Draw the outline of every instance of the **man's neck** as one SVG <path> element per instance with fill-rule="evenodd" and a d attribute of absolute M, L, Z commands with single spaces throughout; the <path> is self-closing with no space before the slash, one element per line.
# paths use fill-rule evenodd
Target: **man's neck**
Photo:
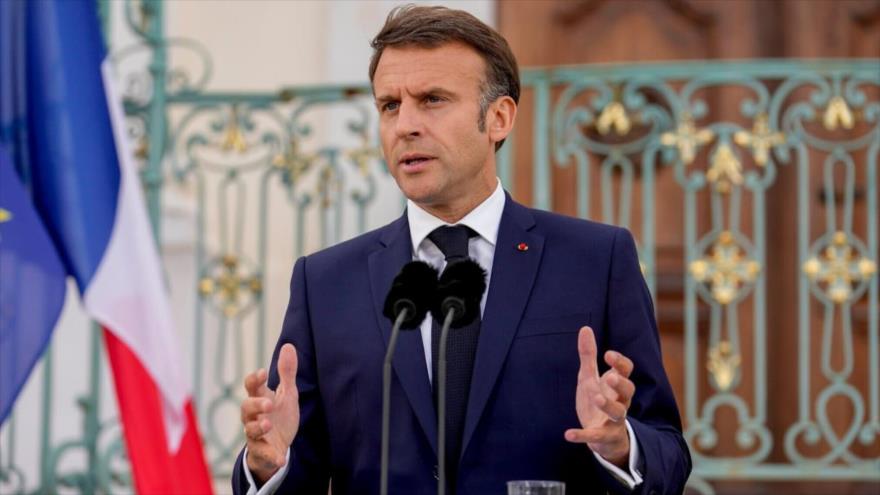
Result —
<path fill-rule="evenodd" d="M 490 196 L 488 195 L 471 204 L 463 205 L 457 208 L 453 207 L 445 207 L 436 208 L 429 205 L 418 205 L 430 214 L 440 219 L 449 224 L 455 224 L 476 208 L 484 200 Z"/>
<path fill-rule="evenodd" d="M 494 191 L 494 188 L 486 190 L 484 194 L 470 198 L 469 201 L 454 205 L 433 205 L 419 204 L 420 207 L 430 214 L 442 220 L 448 224 L 456 224 L 490 197 Z"/>
<path fill-rule="evenodd" d="M 490 197 L 494 192 L 498 185 L 498 181 L 497 177 L 493 175 L 491 180 L 486 181 L 486 186 L 479 193 L 467 198 L 462 198 L 458 203 L 436 204 L 415 203 L 422 209 L 435 217 L 440 219 L 449 224 L 455 224 L 467 215 Z"/>

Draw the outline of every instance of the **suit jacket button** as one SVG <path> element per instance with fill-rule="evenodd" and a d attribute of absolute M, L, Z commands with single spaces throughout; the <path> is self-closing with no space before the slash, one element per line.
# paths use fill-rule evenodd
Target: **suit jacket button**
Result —
<path fill-rule="evenodd" d="M 433 476 L 435 480 L 439 480 L 439 469 L 438 465 L 434 465 L 433 468 Z"/>

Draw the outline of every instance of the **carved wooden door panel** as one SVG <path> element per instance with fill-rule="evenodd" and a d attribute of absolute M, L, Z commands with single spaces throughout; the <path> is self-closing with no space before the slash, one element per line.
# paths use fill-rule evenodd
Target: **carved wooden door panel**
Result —
<path fill-rule="evenodd" d="M 769 97 L 784 89 L 785 77 L 754 84 L 713 84 L 711 69 L 696 82 L 672 82 L 667 89 L 688 101 L 688 107 L 667 109 L 677 122 L 693 124 L 694 152 L 679 169 L 703 171 L 711 184 L 688 196 L 676 168 L 659 159 L 645 164 L 646 154 L 618 152 L 652 131 L 648 116 L 627 106 L 637 92 L 648 106 L 670 107 L 662 87 L 633 89 L 632 80 L 609 81 L 574 91 L 570 85 L 549 90 L 549 134 L 562 132 L 555 114 L 574 115 L 559 102 L 583 109 L 578 141 L 603 144 L 573 152 L 563 139 L 550 138 L 549 208 L 560 212 L 628 226 L 640 243 L 650 236 L 655 247 L 648 277 L 655 294 L 666 367 L 683 410 L 686 388 L 701 391 L 693 415 L 682 410 L 686 422 L 707 421 L 717 430 L 717 438 L 707 442 L 708 429 L 688 439 L 709 459 L 744 459 L 764 463 L 789 463 L 793 455 L 820 458 L 833 449 L 823 436 L 816 445 L 806 445 L 805 431 L 793 431 L 793 424 L 817 422 L 819 394 L 834 398 L 823 413 L 834 431 L 831 441 L 842 440 L 860 409 L 835 382 L 850 384 L 868 400 L 871 345 L 868 298 L 877 297 L 852 281 L 846 303 L 824 302 L 813 292 L 827 294 L 831 284 L 808 272 L 807 258 L 825 268 L 827 246 L 851 254 L 853 262 L 877 260 L 877 253 L 858 249 L 870 236 L 867 186 L 870 146 L 846 146 L 877 130 L 867 106 L 856 108 L 851 99 L 833 97 L 846 91 L 848 80 L 828 81 L 828 94 L 816 96 L 817 87 L 803 83 L 777 104 L 783 110 L 805 99 L 813 112 L 801 131 L 784 133 L 781 110 L 774 118 L 772 101 L 761 103 L 761 90 Z M 499 2 L 499 28 L 510 43 L 522 67 L 639 62 L 816 57 L 856 57 L 880 59 L 880 1 L 728 0 L 548 0 Z M 513 142 L 513 195 L 524 203 L 540 203 L 536 187 L 534 134 L 538 92 L 526 80 Z M 758 297 L 722 292 L 730 287 L 712 285 L 710 269 L 717 253 L 727 253 L 735 290 L 755 281 Z M 698 337 L 696 383 L 689 384 L 685 375 L 687 316 L 690 311 Z M 866 442 L 850 441 L 845 449 L 863 458 L 880 455 L 880 439 L 865 425 Z M 802 144 L 805 157 L 791 156 L 786 163 L 771 151 L 764 157 L 758 148 L 787 140 L 797 156 L 794 140 Z M 704 390 L 721 395 L 730 391 L 743 398 L 736 406 L 706 410 Z M 688 311 L 688 278 L 705 281 L 707 305 L 699 297 Z M 643 205 L 640 174 L 652 173 L 654 204 Z M 748 194 L 741 184 L 750 174 L 767 179 L 767 188 Z M 843 482 L 817 489 L 856 492 L 867 485 Z M 748 482 L 749 490 L 774 492 L 784 485 Z M 797 383 L 804 363 L 810 378 L 805 392 Z M 867 102 L 877 102 L 877 86 L 862 88 Z M 721 483 L 715 488 L 743 490 L 742 482 Z M 813 145 L 813 138 L 839 143 L 824 149 Z M 808 492 L 812 486 L 787 484 L 791 492 Z M 676 147 L 680 134 L 668 131 L 669 146 Z M 636 176 L 630 187 L 621 177 L 629 173 Z M 836 318 L 829 333 L 823 330 L 829 317 Z M 829 205 L 834 205 L 835 223 L 829 224 Z M 834 244 L 836 230 L 850 234 Z M 807 178 L 810 194 L 804 196 L 802 176 Z M 654 224 L 653 232 L 644 232 L 645 223 Z M 765 356 L 761 371 L 754 365 Z M 799 349 L 800 339 L 810 344 Z"/>

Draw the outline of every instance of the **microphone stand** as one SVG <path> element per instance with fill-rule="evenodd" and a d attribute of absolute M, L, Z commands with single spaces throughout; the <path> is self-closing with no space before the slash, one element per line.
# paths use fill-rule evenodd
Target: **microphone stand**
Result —
<path fill-rule="evenodd" d="M 388 347 L 384 360 L 383 373 L 382 421 L 381 452 L 381 472 L 380 491 L 381 495 L 387 495 L 388 491 L 389 455 L 390 431 L 390 404 L 392 360 L 400 332 L 401 325 L 406 319 L 410 311 L 408 307 L 404 306 L 398 315 L 393 325 Z"/>
<path fill-rule="evenodd" d="M 443 324 L 441 329 L 438 353 L 438 376 L 434 378 L 438 380 L 438 395 L 437 406 L 438 414 L 438 495 L 445 495 L 446 475 L 446 388 L 447 362 L 447 342 L 449 330 L 453 321 L 456 317 L 457 304 L 450 304 Z"/>
<path fill-rule="evenodd" d="M 441 328 L 437 356 L 437 374 L 435 383 L 437 392 L 438 428 L 438 495 L 446 495 L 446 429 L 447 399 L 447 360 L 448 334 L 451 327 L 462 328 L 479 316 L 480 306 L 480 298 L 485 290 L 485 271 L 475 262 L 470 260 L 448 264 L 438 282 L 436 300 L 442 300 L 438 308 L 431 311 L 438 322 L 442 316 L 444 321 Z"/>

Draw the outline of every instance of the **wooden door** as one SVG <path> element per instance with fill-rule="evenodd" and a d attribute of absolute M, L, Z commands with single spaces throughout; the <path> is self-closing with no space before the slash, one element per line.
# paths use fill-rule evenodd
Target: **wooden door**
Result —
<path fill-rule="evenodd" d="M 509 42 L 522 68 L 574 64 L 768 58 L 880 58 L 880 0 L 558 0 L 524 1 L 499 1 L 498 27 Z M 798 258 L 797 185 L 797 167 L 781 167 L 766 199 L 767 352 L 769 367 L 767 427 L 773 432 L 773 448 L 765 462 L 786 462 L 783 433 L 797 420 L 797 384 L 798 294 L 796 287 L 802 268 Z M 670 167 L 657 167 L 655 180 L 656 266 L 655 297 L 666 366 L 681 406 L 684 383 L 683 365 L 685 244 L 682 190 Z M 532 202 L 532 156 L 533 94 L 527 88 L 523 93 L 514 142 L 514 197 L 526 203 Z M 741 482 L 726 482 L 715 485 L 719 491 L 822 493 L 857 493 L 875 488 L 864 483 L 808 484 Z M 552 210 L 577 215 L 576 169 L 552 165 Z M 744 96 L 736 90 L 712 89 L 706 94 L 711 120 L 736 120 Z M 750 398 L 754 391 L 752 368 L 754 328 L 750 320 L 741 318 L 742 377 L 738 392 Z M 706 453 L 713 456 L 733 456 L 740 452 L 735 445 L 737 418 L 729 411 L 719 410 L 716 420 L 720 439 L 717 446 Z M 828 229 L 824 220 L 827 202 L 841 201 L 842 194 L 827 199 L 819 189 L 811 188 L 809 238 L 814 241 Z M 865 198 L 865 166 L 856 166 L 853 233 L 864 239 L 868 216 Z M 853 347 L 863 350 L 869 345 L 867 304 L 864 297 L 853 309 Z M 856 353 L 851 383 L 868 397 L 867 353 Z M 828 410 L 831 422 L 843 429 L 854 413 L 852 405 L 840 404 Z M 598 171 L 592 170 L 590 212 L 601 211 Z M 812 401 L 828 382 L 817 365 L 811 373 Z M 880 455 L 880 440 L 852 448 L 862 456 Z M 811 332 L 811 358 L 819 362 L 822 345 L 821 332 Z M 752 201 L 742 202 L 743 231 L 751 231 Z M 813 304 L 809 315 L 812 328 L 821 328 L 824 314 Z M 822 184 L 822 166 L 810 166 L 810 184 Z M 709 194 L 698 196 L 697 207 L 703 212 L 709 210 Z M 639 239 L 641 220 L 636 212 L 630 227 Z M 697 315 L 701 332 L 709 317 L 704 307 Z M 811 151 L 810 164 L 822 163 L 827 156 Z M 707 218 L 700 218 L 697 230 L 704 233 L 711 228 Z M 865 164 L 866 152 L 853 153 L 854 162 Z M 707 373 L 701 372 L 700 388 L 708 388 Z M 832 361 L 840 364 L 842 350 L 832 352 Z M 755 308 L 747 301 L 741 312 L 749 315 Z M 640 196 L 637 183 L 632 195 L 637 204 Z M 837 132 L 864 133 L 864 127 Z M 704 357 L 708 350 L 703 344 L 699 354 Z M 709 159 L 698 155 L 697 162 Z"/>

